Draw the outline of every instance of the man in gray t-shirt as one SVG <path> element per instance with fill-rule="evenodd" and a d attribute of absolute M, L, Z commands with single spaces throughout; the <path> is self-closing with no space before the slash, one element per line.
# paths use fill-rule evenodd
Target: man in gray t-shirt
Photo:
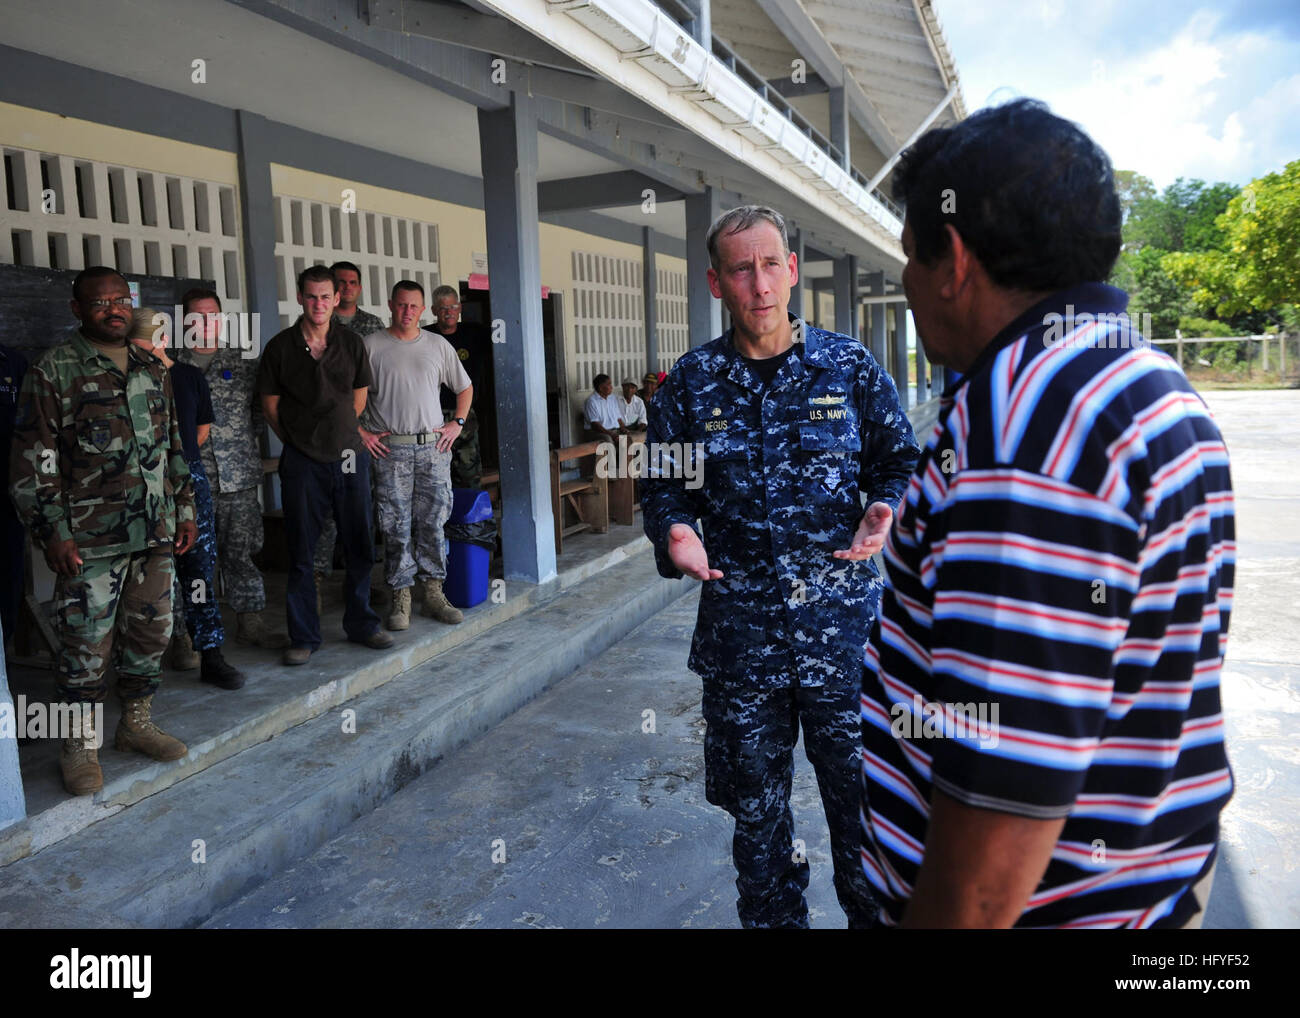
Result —
<path fill-rule="evenodd" d="M 463 621 L 463 614 L 447 601 L 441 587 L 447 573 L 443 528 L 451 512 L 451 448 L 461 431 L 472 400 L 472 385 L 455 351 L 444 338 L 420 328 L 419 321 L 425 309 L 423 287 L 406 279 L 395 284 L 390 302 L 393 325 L 364 338 L 373 380 L 361 422 L 361 438 L 373 457 L 376 499 L 385 547 L 385 577 L 392 594 L 392 607 L 386 623 L 391 630 L 405 630 L 410 624 L 411 588 L 417 579 L 422 583 L 424 600 L 423 614 L 449 624 Z M 444 384 L 458 394 L 454 420 L 444 422 L 438 390 Z"/>

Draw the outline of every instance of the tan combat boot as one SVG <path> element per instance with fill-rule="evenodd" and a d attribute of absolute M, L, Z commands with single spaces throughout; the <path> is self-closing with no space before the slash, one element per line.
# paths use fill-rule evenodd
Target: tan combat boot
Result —
<path fill-rule="evenodd" d="M 179 671 L 187 671 L 196 669 L 200 666 L 201 660 L 200 655 L 195 651 L 186 627 L 182 623 L 173 634 L 170 648 L 171 667 Z"/>
<path fill-rule="evenodd" d="M 463 613 L 448 601 L 443 593 L 441 580 L 430 579 L 423 582 L 424 603 L 421 609 L 421 614 L 447 624 L 455 624 L 463 621 Z"/>
<path fill-rule="evenodd" d="M 162 731 L 151 719 L 151 707 L 152 695 L 144 697 L 124 700 L 122 704 L 123 711 L 115 736 L 115 749 L 122 751 L 136 751 L 160 761 L 173 761 L 184 757 L 188 751 L 184 743 Z"/>
<path fill-rule="evenodd" d="M 102 789 L 103 785 L 102 769 L 98 763 L 94 714 L 88 709 L 80 720 L 80 736 L 63 739 L 60 763 L 64 787 L 71 795 L 78 796 L 92 794 Z"/>
<path fill-rule="evenodd" d="M 411 587 L 392 590 L 392 607 L 386 621 L 386 627 L 393 631 L 403 631 L 409 629 L 411 609 Z"/>
<path fill-rule="evenodd" d="M 283 649 L 289 646 L 288 634 L 272 631 L 266 622 L 263 612 L 237 612 L 237 628 L 236 639 L 240 643 L 265 649 Z"/>

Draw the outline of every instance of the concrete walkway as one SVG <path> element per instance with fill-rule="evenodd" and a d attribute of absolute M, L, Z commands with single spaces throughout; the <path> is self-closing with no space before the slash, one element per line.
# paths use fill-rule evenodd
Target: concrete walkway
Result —
<path fill-rule="evenodd" d="M 309 856 L 209 919 L 209 927 L 735 927 L 730 818 L 704 801 L 698 681 L 684 669 L 696 602 L 693 596 L 671 606 L 528 706 L 438 765 Z M 1238 515 L 1239 564 L 1224 690 L 1230 753 L 1238 789 L 1223 818 L 1223 850 L 1206 928 L 1300 926 L 1300 876 L 1296 835 L 1300 820 L 1300 677 L 1295 646 L 1300 620 L 1300 398 L 1297 392 L 1210 393 L 1209 399 L 1232 453 Z M 809 899 L 814 926 L 837 927 L 845 923 L 832 892 L 826 831 L 810 766 L 797 752 L 794 802 L 798 836 L 805 839 L 813 870 Z"/>
<path fill-rule="evenodd" d="M 1234 602 L 1222 685 L 1229 754 L 1237 790 L 1222 818 L 1222 853 L 1205 925 L 1209 928 L 1300 928 L 1300 656 L 1300 391 L 1207 392 L 1206 398 L 1225 437 L 1231 459 L 1236 500 L 1238 555 Z"/>

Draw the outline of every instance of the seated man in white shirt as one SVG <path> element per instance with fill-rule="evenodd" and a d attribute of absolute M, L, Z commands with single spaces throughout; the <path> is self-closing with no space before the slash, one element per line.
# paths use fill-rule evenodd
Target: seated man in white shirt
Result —
<path fill-rule="evenodd" d="M 593 392 L 586 401 L 584 407 L 584 414 L 587 425 L 589 439 L 613 441 L 618 434 L 626 433 L 620 414 L 620 407 L 616 398 L 612 398 L 613 388 L 612 379 L 606 374 L 599 374 L 593 380 Z"/>
<path fill-rule="evenodd" d="M 637 384 L 633 381 L 625 379 L 622 384 L 622 395 L 619 401 L 621 410 L 620 417 L 625 427 L 630 431 L 644 431 L 647 427 L 646 405 L 637 393 Z"/>

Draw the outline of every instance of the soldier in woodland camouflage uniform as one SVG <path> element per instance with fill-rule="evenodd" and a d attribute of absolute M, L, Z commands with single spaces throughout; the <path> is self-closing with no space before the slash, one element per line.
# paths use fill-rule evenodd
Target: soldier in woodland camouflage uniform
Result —
<path fill-rule="evenodd" d="M 360 339 L 386 327 L 382 320 L 358 306 L 362 291 L 360 270 L 355 264 L 347 261 L 339 261 L 330 266 L 339 295 L 339 303 L 332 317 L 332 321 L 352 330 Z M 327 517 L 323 523 L 315 554 L 314 567 L 317 582 L 318 614 L 321 610 L 320 599 L 323 579 L 332 572 L 337 533 L 336 525 L 332 518 Z M 380 600 L 374 596 L 378 588 L 372 591 L 372 602 Z"/>
<path fill-rule="evenodd" d="M 127 281 L 114 270 L 98 266 L 81 272 L 74 283 L 71 306 L 82 325 L 66 342 L 44 353 L 24 379 L 11 462 L 11 491 L 17 510 L 58 578 L 55 594 L 61 643 L 57 667 L 58 694 L 69 703 L 96 703 L 106 696 L 105 668 L 111 655 L 124 711 L 114 739 L 117 750 L 138 750 L 158 760 L 178 760 L 188 749 L 151 722 L 151 704 L 172 627 L 173 548 L 181 555 L 193 545 L 196 535 L 192 489 L 176 418 L 169 375 L 157 358 L 125 343 L 132 319 Z M 64 739 L 61 763 L 65 786 L 72 794 L 87 794 L 103 788 L 92 715 L 86 715 L 79 737 Z"/>
<path fill-rule="evenodd" d="M 200 456 L 211 490 L 215 509 L 217 553 L 227 601 L 237 614 L 237 641 L 270 649 L 282 649 L 288 646 L 288 634 L 272 631 L 265 618 L 266 597 L 263 576 L 251 559 L 261 548 L 264 540 L 262 508 L 257 495 L 263 476 L 259 437 L 265 428 L 259 401 L 254 399 L 257 370 L 256 351 L 239 347 L 240 336 L 222 335 L 219 297 L 208 289 L 188 290 L 182 301 L 185 315 L 204 315 L 203 346 L 181 343 L 175 360 L 199 368 L 208 384 L 214 417 L 209 440 L 200 447 Z"/>
<path fill-rule="evenodd" d="M 830 832 L 836 891 L 851 928 L 874 925 L 877 909 L 859 862 L 859 691 L 863 654 L 883 583 L 869 557 L 880 548 L 920 451 L 891 381 L 857 340 L 809 327 L 786 313 L 790 288 L 799 278 L 781 217 L 770 209 L 748 206 L 723 214 L 709 232 L 710 288 L 732 313 L 733 330 L 681 357 L 648 405 L 650 461 L 673 454 L 643 482 L 644 523 L 662 576 L 690 575 L 704 581 L 689 666 L 702 677 L 707 798 L 734 815 L 739 919 L 745 927 L 807 927 L 808 864 L 794 837 L 790 798 L 794 747 L 802 721 L 806 753 L 816 772 Z"/>

